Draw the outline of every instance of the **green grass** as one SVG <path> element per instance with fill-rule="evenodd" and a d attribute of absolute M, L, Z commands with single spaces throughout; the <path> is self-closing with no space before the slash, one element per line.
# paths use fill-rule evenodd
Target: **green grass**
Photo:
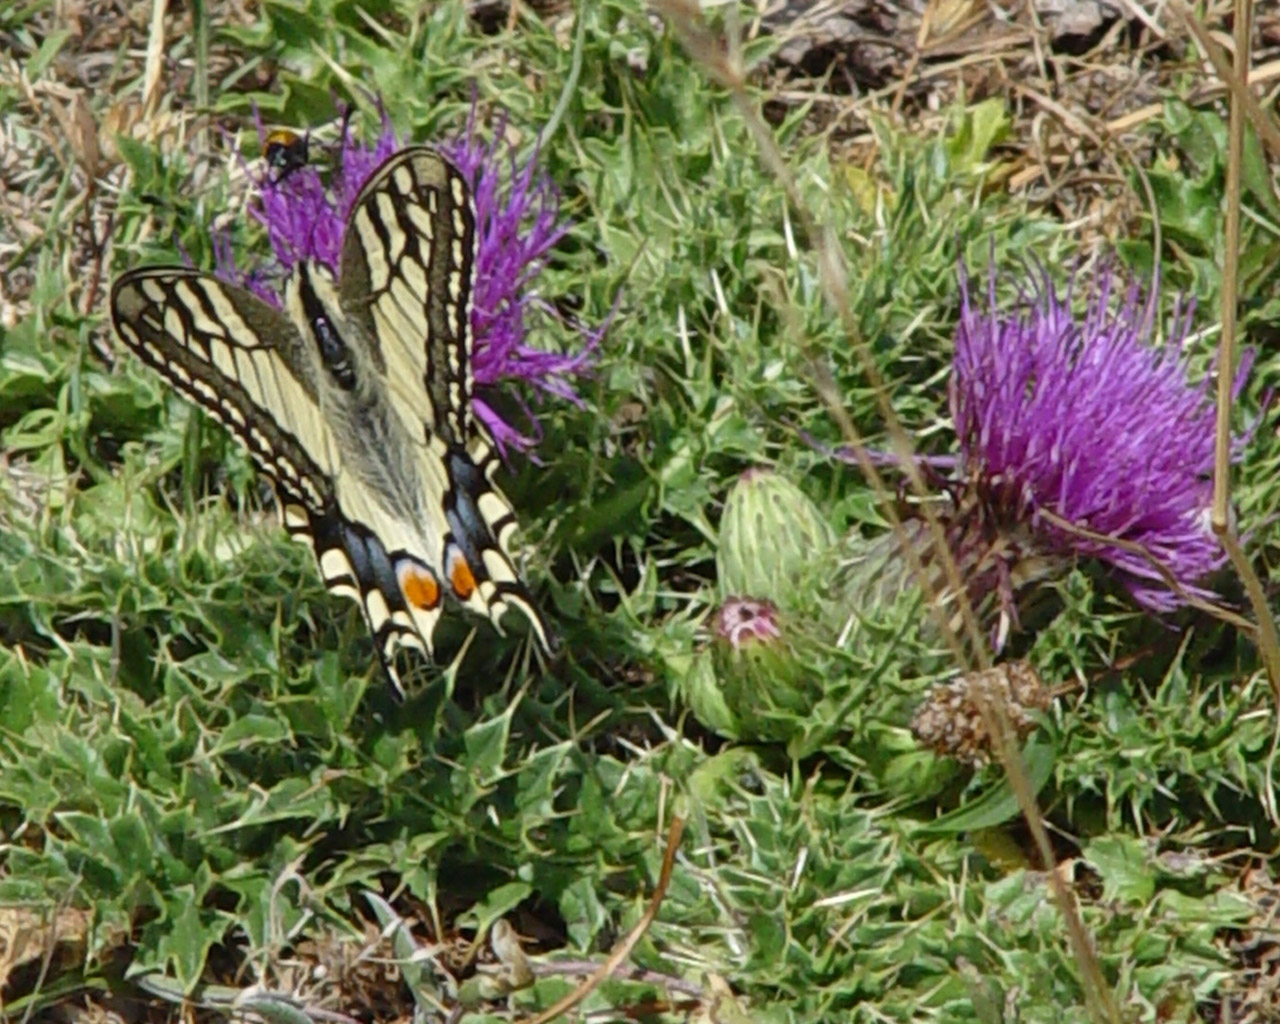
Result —
<path fill-rule="evenodd" d="M 732 104 L 636 1 L 587 4 L 581 79 L 541 157 L 576 224 L 538 288 L 598 324 L 618 306 L 581 404 L 543 402 L 540 462 L 515 459 L 503 487 L 521 512 L 531 581 L 564 646 L 544 670 L 521 642 L 454 613 L 442 628 L 438 661 L 403 708 L 385 691 L 358 611 L 325 592 L 308 552 L 279 530 L 242 451 L 123 352 L 109 368 L 90 342 L 108 328 L 101 308 L 82 314 L 70 232 L 52 230 L 22 255 L 36 276 L 30 311 L 4 336 L 0 357 L 0 635 L 0 911 L 88 909 L 92 926 L 70 956 L 15 965 L 2 998 L 15 1021 L 82 991 L 205 993 L 215 984 L 291 990 L 287 967 L 307 941 L 363 948 L 378 919 L 365 893 L 387 898 L 426 950 L 434 920 L 469 937 L 507 915 L 539 964 L 603 956 L 640 915 L 657 879 L 670 816 L 689 817 L 670 892 L 630 961 L 710 994 L 714 974 L 728 980 L 749 1019 L 767 1021 L 1070 1021 L 1086 1019 L 1085 983 L 996 765 L 972 773 L 917 751 L 905 728 L 925 690 L 955 667 L 908 608 L 862 631 L 857 648 L 823 652 L 824 701 L 806 720 L 806 744 L 726 742 L 696 724 L 683 697 L 716 595 L 716 528 L 727 491 L 742 469 L 765 462 L 799 483 L 837 529 L 880 527 L 882 515 L 861 476 L 805 440 L 840 444 L 840 432 L 812 386 L 805 351 L 824 354 L 852 419 L 873 444 L 885 444 L 881 417 L 847 336 L 821 296 L 813 254 Z M 1252 853 L 1273 850 L 1271 696 L 1249 639 L 1203 615 L 1156 624 L 1085 565 L 1056 585 L 1051 615 L 1014 643 L 1063 694 L 1039 727 L 1040 800 L 1123 1020 L 1198 1021 L 1236 968 L 1226 940 L 1253 912 L 1238 880 Z M 859 329 L 905 423 L 924 451 L 948 452 L 946 385 L 958 300 L 956 260 L 1018 272 L 1028 258 L 1064 272 L 1079 253 L 1070 229 L 985 183 L 1009 126 L 991 103 L 955 111 L 940 134 L 877 124 L 878 159 L 870 171 L 841 162 L 795 110 L 775 130 L 811 212 L 841 240 Z M 357 100 L 362 130 L 377 128 L 367 92 L 381 95 L 398 130 L 420 141 L 460 130 L 470 105 L 509 111 L 511 130 L 530 142 L 555 107 L 573 55 L 537 18 L 523 16 L 515 34 L 482 35 L 462 5 L 355 5 L 265 3 L 259 26 L 213 33 L 213 51 L 235 54 L 237 72 L 209 83 L 212 116 L 255 153 L 250 112 L 303 128 L 335 117 L 334 95 Z M 213 130 L 205 152 L 128 142 L 108 275 L 183 247 L 198 264 L 210 259 L 208 228 L 229 209 L 237 246 L 265 246 L 224 172 L 228 142 Z M 1192 147 L 1201 163 L 1161 175 L 1168 275 L 1207 301 L 1216 297 L 1214 219 L 1223 183 L 1205 123 L 1180 107 L 1150 128 L 1164 148 Z M 1275 432 L 1260 425 L 1240 466 L 1238 504 L 1254 561 L 1264 573 L 1277 556 Z M 623 1011 L 667 996 L 651 981 L 610 980 L 587 999 L 586 1009 Z M 993 828 L 928 828 L 932 818 L 983 796 L 1000 807 Z M 546 972 L 511 999 L 522 1012 L 548 1006 L 581 977 Z M 1274 272 L 1253 260 L 1247 324 L 1272 316 Z M 1252 417 L 1277 359 L 1263 352 L 1241 404 Z M 1140 224 L 1121 249 L 1136 267 L 1153 261 L 1153 239 Z M 353 984 L 328 1009 L 372 1013 Z M 464 1019 L 507 1019 L 504 1000 L 488 1000 Z M 539 344 L 573 345 L 573 332 L 544 323 Z M 405 970 L 419 991 L 451 992 L 435 975 Z M 267 93 L 248 89 L 266 61 L 280 67 Z M 1276 234 L 1260 218 L 1250 245 L 1271 252 Z M 95 104 L 127 96 L 137 83 L 125 74 Z M 17 91 L 0 91 L 0 112 L 24 110 Z M 324 987 L 313 981 L 299 1005 L 317 1005 Z M 686 1020 L 678 1005 L 651 1019 Z M 409 1007 L 407 988 L 382 997 Z"/>

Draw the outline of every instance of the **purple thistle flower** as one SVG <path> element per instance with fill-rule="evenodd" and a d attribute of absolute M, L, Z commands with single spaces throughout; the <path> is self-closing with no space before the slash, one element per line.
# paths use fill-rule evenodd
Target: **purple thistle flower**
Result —
<path fill-rule="evenodd" d="M 1032 554 L 1053 559 L 1089 556 L 1108 563 L 1137 602 L 1157 612 L 1171 611 L 1186 601 L 1141 552 L 1087 537 L 1051 522 L 1046 513 L 1089 532 L 1138 546 L 1163 566 L 1187 596 L 1214 597 L 1201 584 L 1226 558 L 1209 525 L 1214 455 L 1214 412 L 1210 379 L 1190 384 L 1185 350 L 1192 310 L 1174 317 L 1173 336 L 1161 349 L 1151 344 L 1153 314 L 1138 284 L 1131 284 L 1117 310 L 1109 308 L 1116 281 L 1109 269 L 1088 283 L 1086 315 L 1078 321 L 1047 279 L 1015 316 L 996 311 L 994 272 L 989 280 L 986 310 L 977 308 L 962 268 L 962 309 L 948 397 L 958 438 L 961 487 L 977 500 L 958 506 L 980 509 L 979 515 L 1020 538 L 1005 557 L 1012 561 L 1020 545 L 1029 543 Z M 1246 358 L 1234 385 L 1238 393 L 1249 367 Z M 951 535 L 973 537 L 976 531 L 950 526 Z"/>
<path fill-rule="evenodd" d="M 478 252 L 471 322 L 473 336 L 472 373 L 478 389 L 491 388 L 509 379 L 523 380 L 542 392 L 574 402 L 580 401 L 571 381 L 587 369 L 608 322 L 595 329 L 576 327 L 585 344 L 572 355 L 549 352 L 527 345 L 527 313 L 534 309 L 553 314 L 533 288 L 553 249 L 569 228 L 560 216 L 559 196 L 549 179 L 536 169 L 537 149 L 521 164 L 511 146 L 502 141 L 506 118 L 501 119 L 493 142 L 485 144 L 477 137 L 474 105 L 463 135 L 440 146 L 440 152 L 460 169 L 472 190 L 477 210 Z M 366 180 L 378 166 L 402 145 L 384 112 L 381 134 L 372 147 L 357 142 L 345 128 L 334 158 L 334 168 L 328 184 L 314 166 L 304 166 L 274 181 L 269 176 L 260 183 L 260 198 L 252 214 L 265 226 L 275 259 L 270 264 L 240 271 L 226 239 L 215 240 L 215 259 L 219 275 L 248 288 L 273 305 L 280 306 L 278 283 L 300 260 L 317 260 L 338 271 L 345 221 Z M 516 399 L 530 421 L 530 433 L 522 432 L 503 420 L 480 394 L 473 398 L 474 413 L 486 425 L 501 450 L 511 446 L 527 451 L 541 434 L 535 417 L 523 399 Z M 259 121 L 259 138 L 266 136 Z"/>
<path fill-rule="evenodd" d="M 712 624 L 713 634 L 718 638 L 727 642 L 733 650 L 738 651 L 751 644 L 766 643 L 779 639 L 782 635 L 778 620 L 778 609 L 771 601 L 746 597 L 729 597 L 716 611 Z"/>

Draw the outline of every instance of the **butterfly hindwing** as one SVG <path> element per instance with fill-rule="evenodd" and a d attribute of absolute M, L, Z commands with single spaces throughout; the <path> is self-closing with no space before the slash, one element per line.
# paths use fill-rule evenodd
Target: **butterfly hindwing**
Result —
<path fill-rule="evenodd" d="M 442 610 L 438 588 L 429 601 L 411 601 L 406 597 L 402 574 L 380 538 L 367 528 L 342 515 L 331 512 L 317 514 L 301 508 L 291 507 L 285 509 L 285 524 L 293 536 L 310 541 L 316 556 L 326 585 L 332 593 L 348 596 L 360 604 L 382 667 L 395 692 L 402 696 L 405 690 L 395 658 L 398 648 L 407 646 L 430 654 L 432 633 Z"/>

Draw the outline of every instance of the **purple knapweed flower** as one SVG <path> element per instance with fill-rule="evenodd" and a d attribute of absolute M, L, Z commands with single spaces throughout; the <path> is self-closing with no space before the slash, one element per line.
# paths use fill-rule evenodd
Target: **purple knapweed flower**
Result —
<path fill-rule="evenodd" d="M 560 398 L 579 401 L 571 380 L 588 367 L 604 329 L 576 328 L 584 343 L 576 353 L 562 354 L 536 349 L 527 343 L 527 314 L 533 309 L 554 314 L 533 287 L 553 248 L 569 228 L 560 215 L 559 196 L 549 179 L 536 168 L 537 148 L 523 163 L 504 139 L 505 117 L 501 120 L 492 143 L 479 140 L 474 106 L 462 136 L 437 147 L 463 173 L 475 198 L 479 241 L 471 323 L 473 336 L 472 371 L 475 384 L 481 390 L 515 379 Z M 264 177 L 253 214 L 265 227 L 274 257 L 271 264 L 239 270 L 226 239 L 214 240 L 219 274 L 247 287 L 275 306 L 281 304 L 277 283 L 301 260 L 317 260 L 338 271 L 346 217 L 372 171 L 403 145 L 384 114 L 381 134 L 371 147 L 356 140 L 346 127 L 332 157 L 332 170 L 327 179 L 310 163 L 285 175 Z M 509 446 L 527 450 L 536 442 L 540 428 L 530 408 L 517 396 L 531 426 L 525 433 L 503 420 L 480 393 L 473 398 L 473 409 L 503 451 Z M 259 123 L 260 140 L 266 135 Z"/>
<path fill-rule="evenodd" d="M 961 269 L 962 308 L 949 387 L 950 406 L 960 448 L 956 464 L 960 489 L 970 500 L 956 507 L 974 509 L 987 524 L 1017 539 L 1006 550 L 1006 580 L 1014 559 L 1028 555 L 1065 561 L 1083 555 L 1106 563 L 1138 603 L 1157 612 L 1172 611 L 1189 597 L 1212 598 L 1204 579 L 1224 564 L 1225 556 L 1209 525 L 1214 451 L 1214 411 L 1210 378 L 1191 383 L 1186 348 L 1192 310 L 1174 316 L 1172 335 L 1161 347 L 1153 345 L 1154 305 L 1134 282 L 1113 309 L 1116 279 L 1108 268 L 1086 282 L 1086 307 L 1082 320 L 1070 312 L 1071 290 L 1063 298 L 1045 279 L 1013 315 L 997 310 L 994 272 L 981 309 Z M 975 537 L 980 531 L 949 528 L 949 535 Z M 1246 358 L 1234 385 L 1238 393 L 1249 366 Z M 964 572 L 965 551 L 957 552 Z"/>

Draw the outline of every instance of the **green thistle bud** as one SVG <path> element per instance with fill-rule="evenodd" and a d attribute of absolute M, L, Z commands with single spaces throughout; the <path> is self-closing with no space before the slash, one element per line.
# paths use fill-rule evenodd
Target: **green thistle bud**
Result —
<path fill-rule="evenodd" d="M 785 612 L 813 612 L 814 581 L 826 565 L 827 557 L 836 543 L 835 533 L 816 505 L 793 483 L 768 469 L 756 468 L 742 473 L 728 495 L 720 527 L 717 566 L 721 597 L 727 599 L 734 595 L 766 596 Z"/>
<path fill-rule="evenodd" d="M 819 678 L 812 661 L 803 655 L 809 646 L 798 631 L 781 621 L 777 607 L 769 601 L 731 596 L 717 611 L 713 619 L 712 658 L 725 707 L 736 721 L 736 730 L 741 739 L 786 740 L 800 733 L 811 710 L 820 697 Z"/>

